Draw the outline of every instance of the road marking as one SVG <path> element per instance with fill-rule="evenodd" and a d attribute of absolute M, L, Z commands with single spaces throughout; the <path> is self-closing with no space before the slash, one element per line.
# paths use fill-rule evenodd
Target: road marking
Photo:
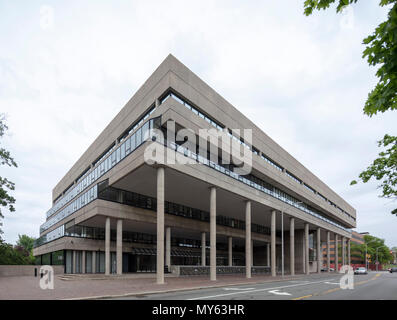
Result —
<path fill-rule="evenodd" d="M 255 289 L 253 288 L 224 288 L 224 290 L 229 291 L 242 291 Z"/>
<path fill-rule="evenodd" d="M 292 299 L 290 300 L 299 300 L 308 298 L 314 296 L 325 295 L 329 293 L 335 292 L 341 290 L 340 286 L 339 288 L 335 288 L 328 290 L 324 292 L 317 293 Z M 356 286 L 359 285 L 363 284 L 376 279 L 377 278 L 382 274 L 379 273 L 370 279 L 356 283 L 355 284 Z M 330 282 L 326 282 L 324 283 L 328 283 Z"/>
<path fill-rule="evenodd" d="M 304 296 L 301 297 L 291 299 L 293 300 L 299 300 L 307 298 L 312 297 L 312 294 Z"/>
<path fill-rule="evenodd" d="M 325 284 L 331 284 L 338 285 L 341 283 L 329 282 L 325 282 Z"/>
<path fill-rule="evenodd" d="M 292 285 L 283 286 L 270 288 L 259 289 L 236 292 L 220 294 L 208 296 L 199 297 L 187 299 L 188 300 L 195 300 L 208 299 L 226 296 L 234 295 L 244 293 L 249 293 L 265 291 L 281 289 L 295 287 L 308 285 L 312 284 L 323 283 L 330 280 L 322 280 L 324 281 L 310 282 Z M 329 279 L 332 280 L 336 280 L 334 279 Z"/>
<path fill-rule="evenodd" d="M 290 293 L 286 292 L 279 292 L 279 290 L 272 290 L 267 292 L 277 295 L 291 295 Z"/>

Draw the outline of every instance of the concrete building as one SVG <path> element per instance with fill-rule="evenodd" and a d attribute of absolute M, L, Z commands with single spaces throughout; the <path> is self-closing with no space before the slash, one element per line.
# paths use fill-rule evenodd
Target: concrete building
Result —
<path fill-rule="evenodd" d="M 34 253 L 38 264 L 64 264 L 66 273 L 93 273 L 156 272 L 158 284 L 164 283 L 164 272 L 170 271 L 182 274 L 207 274 L 215 281 L 217 274 L 241 272 L 247 274 L 268 272 L 273 276 L 281 272 L 294 274 L 320 271 L 322 259 L 321 242 L 329 243 L 336 237 L 345 243 L 351 239 L 350 229 L 356 226 L 356 210 L 269 137 L 252 122 L 174 57 L 169 55 L 52 190 L 53 204 L 40 228 L 40 237 L 35 244 Z M 230 152 L 245 150 L 252 159 L 251 171 L 246 174 L 237 174 L 238 165 L 213 162 L 213 146 L 215 140 L 205 140 L 203 144 L 211 150 L 201 157 L 199 147 L 194 150 L 181 146 L 185 140 L 175 141 L 176 131 L 187 127 L 201 143 L 203 138 L 197 138 L 200 129 L 213 129 L 225 132 L 230 139 L 229 148 Z M 148 164 L 144 154 L 153 144 L 163 145 L 165 152 L 176 150 L 179 157 L 193 159 L 196 164 Z M 252 129 L 252 144 L 238 136 L 234 129 Z M 166 141 L 157 140 L 150 129 L 156 129 L 164 134 Z M 174 123 L 175 130 L 170 130 L 170 123 Z"/>
<path fill-rule="evenodd" d="M 370 233 L 366 232 L 359 233 L 355 231 L 352 231 L 351 236 L 350 243 L 353 244 L 363 244 L 365 243 L 364 238 L 364 236 L 369 234 Z M 360 257 L 361 253 L 360 252 L 356 252 L 352 249 L 350 254 L 351 264 L 363 264 L 366 262 Z M 331 240 L 330 243 L 330 252 L 329 250 L 331 266 L 332 265 L 333 267 L 335 263 L 335 240 Z M 322 244 L 323 260 L 323 267 L 325 267 L 327 262 L 327 245 L 324 241 Z M 338 259 L 339 266 L 342 262 L 342 258 L 340 249 L 341 247 L 341 243 L 342 242 L 338 241 L 338 246 L 339 250 L 336 250 L 339 252 Z"/>

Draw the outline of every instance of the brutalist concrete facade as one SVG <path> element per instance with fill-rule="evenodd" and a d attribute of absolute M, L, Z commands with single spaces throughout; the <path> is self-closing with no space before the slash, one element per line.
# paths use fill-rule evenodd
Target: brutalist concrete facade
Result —
<path fill-rule="evenodd" d="M 211 279 L 216 280 L 216 266 L 246 266 L 246 274 L 249 278 L 252 265 L 269 267 L 272 276 L 279 272 L 320 272 L 322 265 L 321 243 L 327 243 L 327 235 L 336 236 L 348 246 L 351 235 L 350 229 L 356 227 L 356 210 L 345 201 L 241 113 L 174 57 L 169 55 L 104 130 L 53 189 L 53 208 L 49 210 L 34 251 L 39 263 L 53 263 L 56 255 L 58 264 L 65 264 L 65 272 L 98 272 L 111 273 L 157 271 L 157 282 L 162 284 L 164 270 L 171 270 L 171 265 L 204 265 L 209 267 Z M 184 165 L 176 164 L 148 165 L 144 158 L 148 146 L 154 143 L 151 135 L 142 140 L 142 134 L 153 128 L 165 132 L 170 120 L 179 128 L 189 128 L 196 134 L 202 129 L 216 129 L 231 133 L 232 129 L 252 129 L 252 144 L 247 145 L 252 155 L 252 170 L 249 176 L 239 177 L 230 173 L 230 167 L 214 166 L 208 163 Z"/>

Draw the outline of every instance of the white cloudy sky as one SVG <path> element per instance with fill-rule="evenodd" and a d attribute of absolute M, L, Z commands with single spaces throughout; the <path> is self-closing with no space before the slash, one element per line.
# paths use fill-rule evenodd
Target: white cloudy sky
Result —
<path fill-rule="evenodd" d="M 3 239 L 13 244 L 20 233 L 38 236 L 39 225 L 45 221 L 45 212 L 50 208 L 52 188 L 167 55 L 172 53 L 224 97 L 256 123 L 269 135 L 357 209 L 359 232 L 366 231 L 385 239 L 388 246 L 397 245 L 397 218 L 389 213 L 397 204 L 378 197 L 377 183 L 353 186 L 348 185 L 378 154 L 376 143 L 385 133 L 397 134 L 397 113 L 388 113 L 371 118 L 363 115 L 362 108 L 368 92 L 376 82 L 374 72 L 361 57 L 363 49 L 362 41 L 386 16 L 386 9 L 378 7 L 379 0 L 361 1 L 347 15 L 336 15 L 334 10 L 318 12 L 309 18 L 303 15 L 303 0 L 273 1 L 86 1 L 11 1 L 0 1 L 0 112 L 6 113 L 10 130 L 2 144 L 11 151 L 19 166 L 17 170 L 1 167 L 1 173 L 16 183 L 16 213 L 5 212 Z"/>

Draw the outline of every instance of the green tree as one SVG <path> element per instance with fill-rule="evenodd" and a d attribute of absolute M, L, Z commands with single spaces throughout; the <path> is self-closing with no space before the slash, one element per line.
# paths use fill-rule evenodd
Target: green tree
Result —
<path fill-rule="evenodd" d="M 25 249 L 27 252 L 32 253 L 35 239 L 36 238 L 30 237 L 27 235 L 18 235 L 17 247 L 18 246 L 19 246 Z"/>
<path fill-rule="evenodd" d="M 384 240 L 370 235 L 365 235 L 364 238 L 365 243 L 367 243 L 367 252 L 371 257 L 371 261 L 374 262 L 376 261 L 377 255 L 376 253 L 378 253 L 378 260 L 380 264 L 385 264 L 390 262 L 393 258 L 391 254 L 390 253 L 390 249 L 385 245 Z"/>
<path fill-rule="evenodd" d="M 4 218 L 1 207 L 6 207 L 11 212 L 15 212 L 14 204 L 16 199 L 10 195 L 8 191 L 13 191 L 15 188 L 15 184 L 6 178 L 1 176 L 0 177 L 0 218 Z M 0 165 L 7 165 L 11 167 L 17 167 L 17 164 L 11 156 L 9 151 L 4 148 L 0 147 Z M 2 138 L 5 133 L 8 129 L 8 128 L 5 122 L 5 116 L 2 114 L 0 114 L 0 138 Z M 3 232 L 0 227 L 0 239 Z"/>
<path fill-rule="evenodd" d="M 0 240 L 0 265 L 21 265 L 34 264 L 34 259 L 29 252 L 22 247 L 20 246 L 15 246 L 15 247 L 10 244 L 5 243 L 4 241 Z"/>
<path fill-rule="evenodd" d="M 385 6 L 390 5 L 390 9 L 387 16 L 387 20 L 381 23 L 375 30 L 373 34 L 366 37 L 363 41 L 366 47 L 363 53 L 363 58 L 366 58 L 369 65 L 378 67 L 376 74 L 378 82 L 373 90 L 369 93 L 363 109 L 365 114 L 371 117 L 380 112 L 397 109 L 397 0 L 380 0 L 380 6 Z M 386 134 L 383 139 L 378 142 L 379 146 L 387 147 L 388 149 L 379 153 L 379 158 L 375 159 L 371 165 L 364 171 L 360 173 L 359 178 L 364 184 L 373 178 L 377 180 L 381 180 L 381 197 L 397 199 L 397 137 Z M 356 3 L 359 0 L 306 0 L 304 3 L 304 12 L 307 16 L 312 14 L 314 10 L 328 9 L 331 4 L 336 3 L 336 9 L 337 13 L 342 12 L 346 6 Z M 391 213 L 397 215 L 397 207 Z M 351 185 L 356 184 L 357 180 L 352 180 Z"/>

